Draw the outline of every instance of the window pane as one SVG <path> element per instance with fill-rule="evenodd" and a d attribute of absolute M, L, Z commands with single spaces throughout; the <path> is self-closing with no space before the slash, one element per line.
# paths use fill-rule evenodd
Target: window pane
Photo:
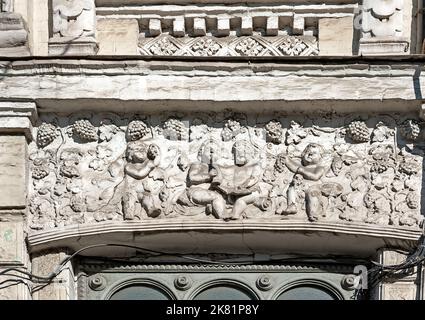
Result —
<path fill-rule="evenodd" d="M 300 287 L 295 287 L 288 290 L 279 295 L 278 300 L 337 300 L 337 298 L 330 292 L 328 290 L 313 286 L 298 286 Z"/>
<path fill-rule="evenodd" d="M 256 299 L 252 294 L 241 289 L 230 286 L 222 285 L 218 285 L 220 286 L 215 286 L 208 288 L 204 290 L 195 297 L 194 300 L 254 300 Z"/>
<path fill-rule="evenodd" d="M 168 294 L 161 289 L 154 286 L 148 285 L 131 285 L 120 290 L 115 293 L 111 296 L 110 300 L 171 300 Z"/>

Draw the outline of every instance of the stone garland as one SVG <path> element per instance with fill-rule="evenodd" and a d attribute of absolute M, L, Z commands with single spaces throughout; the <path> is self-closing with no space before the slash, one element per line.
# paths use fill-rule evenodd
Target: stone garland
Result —
<path fill-rule="evenodd" d="M 292 115 L 255 116 L 228 111 L 221 113 L 177 114 L 144 116 L 107 114 L 62 116 L 51 114 L 41 116 L 42 121 L 35 130 L 37 139 L 30 146 L 31 177 L 29 227 L 38 230 L 79 224 L 109 221 L 160 219 L 221 219 L 226 221 L 242 219 L 318 221 L 348 223 L 361 223 L 419 229 L 422 224 L 420 205 L 422 182 L 422 160 L 425 144 L 423 124 L 414 117 L 379 115 L 338 116 L 326 114 L 308 117 Z"/>

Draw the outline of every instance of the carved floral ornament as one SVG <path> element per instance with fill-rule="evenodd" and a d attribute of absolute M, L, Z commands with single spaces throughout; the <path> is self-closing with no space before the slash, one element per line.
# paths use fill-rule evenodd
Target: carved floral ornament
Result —
<path fill-rule="evenodd" d="M 141 55 L 170 56 L 265 56 L 309 56 L 318 55 L 319 51 L 316 37 L 310 36 L 278 36 L 274 37 L 254 36 L 234 36 L 221 38 L 209 36 L 197 37 L 193 38 L 189 37 L 179 38 L 165 34 L 152 38 L 139 37 L 139 52 Z"/>
<path fill-rule="evenodd" d="M 71 37 L 75 39 L 81 37 L 90 36 L 94 36 L 96 16 L 94 0 L 53 0 L 52 4 L 53 12 L 53 35 L 60 37 Z"/>
<path fill-rule="evenodd" d="M 114 221 L 160 219 L 236 220 L 241 219 L 319 221 L 346 223 L 360 223 L 418 229 L 422 224 L 420 209 L 420 198 L 422 186 L 422 158 L 425 145 L 423 124 L 414 117 L 366 115 L 355 117 L 329 115 L 305 116 L 274 115 L 269 117 L 249 115 L 228 111 L 221 113 L 205 113 L 158 115 L 118 115 L 114 114 L 74 115 L 70 118 L 49 114 L 41 117 L 42 121 L 35 130 L 37 139 L 30 146 L 31 175 L 30 208 L 30 225 L 32 229 L 46 229 L 75 224 L 87 224 L 110 220 Z"/>

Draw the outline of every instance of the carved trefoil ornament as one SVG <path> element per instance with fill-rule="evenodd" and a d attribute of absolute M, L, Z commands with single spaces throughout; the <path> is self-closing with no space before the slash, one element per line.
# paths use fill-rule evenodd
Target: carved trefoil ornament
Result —
<path fill-rule="evenodd" d="M 76 114 L 71 117 L 49 114 L 42 115 L 40 124 L 35 129 L 36 140 L 30 144 L 31 181 L 30 192 L 30 228 L 37 230 L 81 224 L 93 224 L 104 221 L 116 221 L 161 219 L 165 221 L 222 221 L 248 219 L 255 221 L 298 221 L 308 223 L 330 223 L 374 225 L 385 227 L 420 230 L 422 223 L 420 196 L 422 191 L 422 161 L 425 138 L 422 122 L 414 116 L 399 116 L 361 115 L 357 117 L 340 115 L 318 116 L 289 116 L 285 114 L 257 115 L 229 112 L 207 113 L 200 112 L 156 115 Z"/>
<path fill-rule="evenodd" d="M 54 55 L 86 55 L 95 54 L 98 48 L 95 40 L 96 18 L 95 4 L 94 0 L 52 0 L 52 32 L 53 36 L 49 42 L 49 54 Z"/>
<path fill-rule="evenodd" d="M 361 6 L 362 14 L 362 38 L 360 41 L 360 53 L 365 55 L 382 54 L 408 54 L 409 44 L 407 39 L 402 37 L 403 33 L 403 0 L 365 0 Z"/>

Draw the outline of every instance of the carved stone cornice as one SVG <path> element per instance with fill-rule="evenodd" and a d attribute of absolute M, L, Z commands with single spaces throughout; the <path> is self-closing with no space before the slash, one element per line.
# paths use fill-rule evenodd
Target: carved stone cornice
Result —
<path fill-rule="evenodd" d="M 182 4 L 187 5 L 200 4 L 198 5 L 213 4 L 232 4 L 232 6 L 235 4 L 239 4 L 242 2 L 239 0 L 174 0 L 125 0 L 121 1 L 109 0 L 96 0 L 96 4 L 100 7 L 119 7 L 126 6 L 130 7 L 151 5 L 158 4 L 165 4 L 170 6 L 175 5 L 180 5 Z M 280 4 L 283 2 L 280 0 L 248 0 L 243 3 L 259 5 L 260 4 Z M 311 5 L 309 4 L 323 5 L 324 0 L 294 0 L 289 3 L 300 5 L 306 4 Z M 326 4 L 350 4 L 357 3 L 357 0 L 326 0 Z"/>
<path fill-rule="evenodd" d="M 329 254 L 358 254 L 358 257 L 367 257 L 383 246 L 392 246 L 410 250 L 415 247 L 422 234 L 421 230 L 404 229 L 361 224 L 317 223 L 287 221 L 267 222 L 260 220 L 249 220 L 233 222 L 211 221 L 206 222 L 188 221 L 146 221 L 106 222 L 90 225 L 77 225 L 30 233 L 27 238 L 30 251 L 34 252 L 58 246 L 65 246 L 75 250 L 92 244 L 107 243 L 129 244 L 146 248 L 172 252 L 188 252 L 192 253 L 213 252 L 246 252 L 250 253 L 260 251 L 266 248 L 268 253 L 296 252 L 300 253 L 304 251 Z"/>
<path fill-rule="evenodd" d="M 32 136 L 33 127 L 32 127 L 37 118 L 37 109 L 35 103 L 29 102 L 0 102 L 0 133 L 22 133 L 26 136 L 29 141 L 33 140 L 33 134 Z"/>
<path fill-rule="evenodd" d="M 217 4 L 202 5 L 195 3 L 188 5 L 163 5 L 123 6 L 119 7 L 111 6 L 98 7 L 96 11 L 99 20 L 106 19 L 110 20 L 131 19 L 138 22 L 140 31 L 139 40 L 139 54 L 143 56 L 293 56 L 313 56 L 319 54 L 318 36 L 319 32 L 319 19 L 326 19 L 353 18 L 357 3 L 331 4 L 315 4 L 310 3 L 282 4 L 229 5 Z"/>
<path fill-rule="evenodd" d="M 290 112 L 309 110 L 333 110 L 342 112 L 371 111 L 371 107 L 376 106 L 376 111 L 419 111 L 421 98 L 416 89 L 425 86 L 425 78 L 423 72 L 419 76 L 416 85 L 412 79 L 423 67 L 423 62 L 411 59 L 394 61 L 390 59 L 377 61 L 373 59 L 338 59 L 338 64 L 333 60 L 321 57 L 295 58 L 297 63 L 291 58 L 275 57 L 273 61 L 266 57 L 248 61 L 231 59 L 218 63 L 213 59 L 206 61 L 185 59 L 171 60 L 130 59 L 124 60 L 54 60 L 0 61 L 0 73 L 2 77 L 0 88 L 5 99 L 38 99 L 38 103 L 45 111 L 62 112 L 85 110 L 95 110 L 112 111 L 116 110 L 116 101 L 120 101 L 123 110 L 132 111 L 138 110 L 140 106 L 136 101 L 144 101 L 144 110 L 149 111 L 158 110 L 206 108 L 212 103 L 214 110 L 231 106 L 229 102 L 236 107 L 240 106 L 244 110 L 255 110 L 257 105 L 256 101 L 261 100 L 263 105 L 271 110 L 286 110 Z M 342 105 L 331 105 L 328 101 L 348 101 Z M 115 103 L 100 103 L 86 99 L 108 100 Z M 257 87 L 260 83 L 264 91 L 260 92 Z M 321 90 L 304 90 L 317 87 Z M 313 105 L 305 101 L 317 101 Z M 161 105 L 155 102 L 162 99 Z M 203 101 L 201 107 L 197 101 Z M 106 91 L 102 88 L 112 88 Z"/>

